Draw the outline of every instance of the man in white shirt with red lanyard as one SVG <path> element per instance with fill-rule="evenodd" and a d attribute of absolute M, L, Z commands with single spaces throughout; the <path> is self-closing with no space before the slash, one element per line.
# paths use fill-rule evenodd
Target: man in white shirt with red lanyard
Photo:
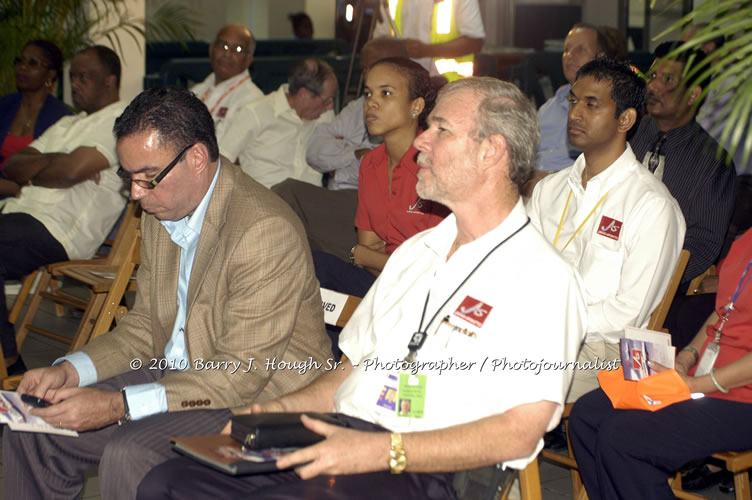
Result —
<path fill-rule="evenodd" d="M 543 433 L 558 423 L 586 322 L 583 289 L 576 272 L 532 227 L 519 194 L 534 161 L 539 132 L 534 107 L 515 85 L 492 78 L 465 78 L 444 86 L 428 120 L 430 127 L 415 140 L 420 168 L 417 190 L 422 198 L 438 201 L 454 211 L 442 223 L 405 241 L 397 250 L 340 335 L 340 346 L 347 357 L 337 369 L 327 371 L 303 389 L 245 410 L 259 412 L 337 411 L 336 417 L 350 428 L 338 427 L 303 416 L 301 424 L 326 438 L 322 442 L 296 451 L 277 461 L 278 468 L 296 468 L 267 475 L 228 476 L 185 458 L 175 458 L 151 470 L 139 487 L 137 499 L 252 497 L 258 500 L 311 498 L 379 500 L 389 498 L 456 499 L 450 472 L 499 464 L 521 469 L 535 458 L 542 445 Z"/>
<path fill-rule="evenodd" d="M 234 161 L 239 154 L 243 144 L 234 144 L 229 140 L 225 140 L 225 131 L 232 127 L 237 111 L 246 104 L 263 96 L 263 92 L 252 82 L 248 69 L 253 60 L 256 42 L 250 30 L 241 24 L 228 24 L 219 31 L 214 42 L 208 49 L 213 72 L 202 82 L 190 89 L 206 104 L 214 120 L 217 138 L 221 153 Z"/>
<path fill-rule="evenodd" d="M 598 387 L 597 372 L 619 358 L 618 343 L 626 326 L 645 328 L 652 312 L 664 295 L 682 247 L 686 227 L 680 208 L 665 186 L 640 164 L 626 141 L 628 132 L 633 129 L 644 111 L 646 96 L 645 83 L 625 64 L 612 59 L 599 58 L 585 64 L 579 69 L 569 95 L 568 134 L 570 143 L 584 151 L 572 166 L 542 179 L 535 187 L 529 205 L 530 216 L 533 224 L 566 260 L 578 268 L 585 283 L 588 311 L 587 335 L 579 357 L 581 365 L 576 372 L 567 401 L 572 402 L 582 395 Z"/>

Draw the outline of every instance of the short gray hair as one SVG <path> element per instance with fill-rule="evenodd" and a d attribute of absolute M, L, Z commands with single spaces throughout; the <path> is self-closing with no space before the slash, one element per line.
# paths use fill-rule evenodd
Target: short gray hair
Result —
<path fill-rule="evenodd" d="M 438 95 L 438 100 L 446 94 L 456 91 L 466 89 L 474 91 L 481 99 L 475 114 L 471 136 L 475 141 L 480 142 L 493 135 L 500 134 L 506 139 L 509 158 L 509 179 L 521 189 L 530 177 L 535 161 L 540 133 L 536 109 L 528 98 L 522 93 L 518 87 L 508 82 L 489 77 L 473 77 L 460 79 L 443 86 Z"/>
<path fill-rule="evenodd" d="M 323 91 L 323 86 L 325 81 L 330 78 L 337 82 L 336 75 L 332 67 L 324 61 L 314 58 L 307 58 L 295 65 L 291 71 L 288 78 L 288 93 L 293 96 L 302 88 L 306 88 L 316 96 L 320 96 Z"/>

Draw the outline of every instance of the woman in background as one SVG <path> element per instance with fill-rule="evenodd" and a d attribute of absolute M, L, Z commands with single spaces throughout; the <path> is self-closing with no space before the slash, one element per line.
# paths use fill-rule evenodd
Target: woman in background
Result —
<path fill-rule="evenodd" d="M 418 166 L 416 162 L 417 152 L 412 142 L 426 126 L 426 119 L 434 104 L 436 92 L 432 87 L 429 74 L 422 66 L 406 58 L 385 58 L 373 65 L 366 76 L 364 114 L 369 134 L 383 137 L 383 144 L 366 154 L 361 161 L 359 173 L 358 206 L 355 221 L 359 243 L 352 249 L 351 265 L 331 255 L 314 251 L 316 273 L 322 287 L 361 297 L 366 293 L 384 267 L 390 255 L 404 240 L 439 223 L 449 212 L 447 208 L 435 202 L 420 199 L 416 192 Z"/>
<path fill-rule="evenodd" d="M 16 57 L 14 62 L 18 92 L 0 98 L 0 174 L 10 156 L 26 147 L 60 118 L 71 113 L 66 106 L 52 95 L 57 79 L 61 75 L 63 59 L 61 51 L 54 43 L 44 40 L 32 40 L 26 44 L 20 56 Z M 20 187 L 12 181 L 0 177 L 0 195 L 16 195 Z"/>

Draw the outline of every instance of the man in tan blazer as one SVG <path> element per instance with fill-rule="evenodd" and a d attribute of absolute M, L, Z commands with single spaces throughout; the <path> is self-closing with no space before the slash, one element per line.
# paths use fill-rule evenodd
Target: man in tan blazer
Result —
<path fill-rule="evenodd" d="M 56 427 L 87 431 L 76 438 L 6 431 L 3 440 L 6 469 L 5 498 L 72 498 L 80 492 L 87 469 L 98 463 L 102 498 L 132 498 L 142 477 L 155 465 L 172 456 L 168 437 L 175 435 L 215 433 L 221 429 L 233 407 L 273 399 L 306 385 L 326 367 L 331 345 L 325 333 L 320 296 L 303 230 L 297 218 L 279 198 L 244 174 L 236 165 L 219 156 L 212 118 L 201 101 L 188 91 L 175 89 L 149 89 L 136 98 L 118 119 L 114 127 L 122 174 L 131 179 L 131 193 L 147 213 L 142 220 L 143 240 L 135 306 L 115 329 L 50 367 L 28 371 L 18 390 L 50 400 L 54 405 L 34 412 Z"/>

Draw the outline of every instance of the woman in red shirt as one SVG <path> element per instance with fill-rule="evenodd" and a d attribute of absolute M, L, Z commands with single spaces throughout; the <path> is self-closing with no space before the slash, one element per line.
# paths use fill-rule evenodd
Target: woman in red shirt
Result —
<path fill-rule="evenodd" d="M 716 452 L 752 450 L 752 311 L 752 229 L 748 231 L 733 244 L 727 257 L 719 268 L 719 279 L 715 311 L 708 319 L 690 344 L 676 355 L 675 369 L 685 381 L 692 393 L 705 393 L 704 397 L 677 403 L 655 412 L 636 410 L 615 410 L 601 388 L 590 393 L 576 401 L 570 417 L 569 431 L 573 449 L 588 495 L 590 499 L 674 498 L 666 479 L 691 460 L 708 457 Z M 717 347 L 718 351 L 714 361 L 707 359 Z M 702 364 L 708 364 L 703 374 L 697 373 Z"/>
<path fill-rule="evenodd" d="M 425 121 L 434 104 L 435 94 L 428 72 L 420 65 L 406 58 L 385 58 L 373 65 L 366 75 L 364 115 L 369 134 L 383 137 L 383 144 L 368 153 L 362 158 L 359 172 L 358 205 L 355 221 L 359 243 L 353 247 L 351 265 L 329 254 L 314 252 L 315 271 L 323 287 L 362 297 L 384 267 L 391 253 L 406 239 L 419 232 L 437 225 L 449 212 L 443 205 L 420 198 L 416 192 L 418 166 L 416 160 L 418 152 L 412 144 L 415 138 L 426 126 Z"/>

